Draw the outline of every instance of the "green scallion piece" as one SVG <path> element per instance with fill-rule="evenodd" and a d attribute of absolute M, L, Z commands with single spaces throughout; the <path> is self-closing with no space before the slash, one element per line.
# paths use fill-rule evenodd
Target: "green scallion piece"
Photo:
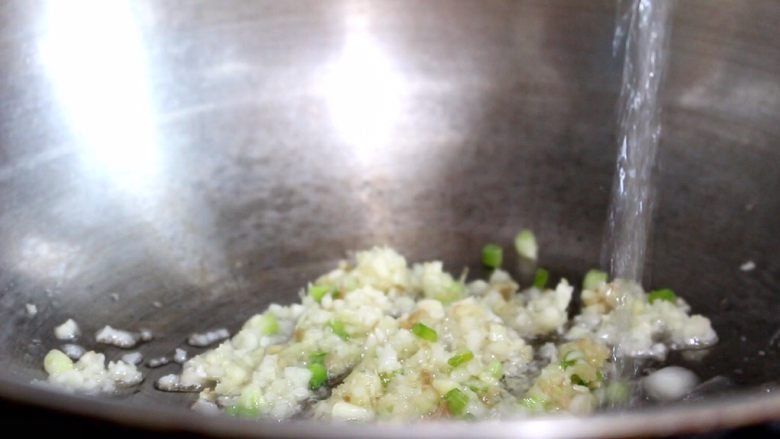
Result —
<path fill-rule="evenodd" d="M 279 326 L 278 321 L 275 315 L 268 313 L 262 315 L 260 319 L 258 319 L 257 323 L 257 327 L 261 334 L 266 335 L 272 335 L 277 334 L 279 330 Z"/>
<path fill-rule="evenodd" d="M 571 375 L 571 380 L 572 384 L 577 385 L 588 387 L 589 383 L 576 374 Z"/>
<path fill-rule="evenodd" d="M 412 327 L 411 331 L 413 334 L 422 339 L 432 342 L 437 342 L 438 338 L 437 332 L 433 329 L 421 323 L 417 323 Z"/>
<path fill-rule="evenodd" d="M 457 367 L 462 364 L 467 363 L 475 357 L 471 351 L 466 351 L 455 355 L 448 360 L 448 364 L 453 367 Z"/>
<path fill-rule="evenodd" d="M 481 382 L 481 381 L 474 379 L 469 381 L 465 383 L 469 389 L 475 393 L 478 397 L 482 398 L 489 392 L 490 388 L 487 384 Z"/>
<path fill-rule="evenodd" d="M 674 303 L 678 297 L 673 290 L 666 288 L 663 289 L 653 290 L 648 294 L 647 298 L 649 303 L 651 304 L 657 300 L 662 300 Z"/>
<path fill-rule="evenodd" d="M 501 361 L 495 360 L 488 365 L 487 370 L 490 375 L 497 379 L 501 379 L 503 377 L 504 373 L 503 367 Z"/>
<path fill-rule="evenodd" d="M 447 392 L 444 396 L 449 412 L 453 415 L 459 417 L 465 414 L 469 399 L 467 395 L 459 389 L 455 388 Z"/>
<path fill-rule="evenodd" d="M 312 297 L 315 301 L 319 303 L 327 294 L 332 294 L 336 291 L 335 287 L 327 285 L 310 285 L 308 289 L 308 293 L 310 297 Z"/>
<path fill-rule="evenodd" d="M 346 330 L 344 323 L 338 320 L 336 320 L 329 322 L 329 326 L 333 333 L 339 337 L 343 340 L 346 341 L 350 339 L 350 335 Z"/>
<path fill-rule="evenodd" d="M 489 244 L 484 246 L 482 250 L 482 263 L 485 267 L 493 269 L 500 268 L 502 263 L 503 255 L 503 251 L 501 247 L 495 244 Z"/>
<path fill-rule="evenodd" d="M 230 406 L 225 409 L 226 413 L 235 416 L 249 418 L 256 418 L 260 415 L 261 409 L 262 395 L 259 389 L 254 389 L 248 388 L 241 392 L 237 405 Z"/>
<path fill-rule="evenodd" d="M 564 370 L 575 365 L 578 359 L 575 354 L 574 358 L 572 358 L 572 353 L 573 355 L 574 351 L 570 351 L 565 355 L 564 356 L 560 363 L 561 368 Z"/>
<path fill-rule="evenodd" d="M 543 289 L 546 287 L 549 277 L 549 273 L 546 269 L 542 268 L 537 268 L 534 277 L 533 286 L 539 289 Z"/>
<path fill-rule="evenodd" d="M 538 245 L 534 233 L 528 229 L 522 229 L 516 236 L 514 242 L 515 248 L 518 254 L 523 257 L 535 261 L 538 257 Z"/>
<path fill-rule="evenodd" d="M 603 271 L 592 269 L 587 272 L 583 281 L 582 288 L 590 290 L 596 288 L 605 283 L 608 282 L 608 274 Z"/>
<path fill-rule="evenodd" d="M 312 390 L 317 390 L 325 384 L 327 380 L 327 370 L 323 364 L 315 362 L 308 364 L 308 368 L 312 375 L 309 382 L 309 388 Z"/>

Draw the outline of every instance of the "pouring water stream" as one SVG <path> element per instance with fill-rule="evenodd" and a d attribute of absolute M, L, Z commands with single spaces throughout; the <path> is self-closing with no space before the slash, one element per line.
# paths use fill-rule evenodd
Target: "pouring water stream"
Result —
<path fill-rule="evenodd" d="M 655 198 L 653 174 L 661 129 L 659 91 L 668 59 L 667 46 L 670 29 L 670 15 L 673 4 L 672 0 L 619 0 L 618 5 L 619 12 L 613 45 L 615 56 L 622 50 L 624 57 L 621 91 L 618 106 L 618 117 L 617 132 L 618 154 L 609 210 L 604 255 L 607 260 L 612 278 L 621 278 L 641 283 L 644 272 L 645 261 L 651 230 Z M 616 379 L 627 379 L 637 374 L 633 367 L 628 367 L 628 362 L 613 352 Z M 630 315 L 627 310 L 616 309 L 619 324 L 628 329 Z"/>

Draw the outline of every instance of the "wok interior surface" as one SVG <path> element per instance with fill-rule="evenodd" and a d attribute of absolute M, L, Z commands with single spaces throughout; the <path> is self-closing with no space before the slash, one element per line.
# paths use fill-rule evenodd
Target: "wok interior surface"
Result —
<path fill-rule="evenodd" d="M 147 358 L 172 352 L 191 332 L 226 326 L 232 330 L 270 303 L 295 301 L 300 288 L 352 250 L 385 243 L 397 248 L 412 261 L 441 258 L 450 270 L 479 266 L 479 248 L 488 241 L 509 244 L 519 227 L 532 227 L 542 245 L 541 264 L 578 285 L 581 273 L 599 264 L 615 156 L 614 131 L 622 61 L 611 52 L 616 9 L 613 1 L 370 2 L 342 0 L 334 2 L 175 2 L 5 2 L 0 8 L 0 346 L 0 397 L 158 428 L 186 428 L 195 416 L 185 410 L 194 397 L 153 391 L 153 380 L 179 366 L 148 370 L 142 391 L 105 403 L 36 390 L 27 383 L 45 377 L 40 364 L 45 353 L 58 345 L 52 327 L 73 317 L 83 328 L 82 344 L 117 358 L 122 352 L 94 345 L 92 333 L 106 324 L 125 329 L 150 328 L 159 338 L 140 348 Z M 698 362 L 677 358 L 706 380 L 722 375 L 733 383 L 695 401 L 626 416 L 610 414 L 580 422 L 586 434 L 688 431 L 780 417 L 780 397 L 771 392 L 780 372 L 780 286 L 780 122 L 780 45 L 777 34 L 780 6 L 776 1 L 679 1 L 674 14 L 670 61 L 664 89 L 656 219 L 645 284 L 675 288 L 695 311 L 710 317 L 721 341 Z M 572 434 L 570 421 L 559 419 L 543 423 L 517 421 L 493 433 Z M 245 427 L 240 434 L 334 434 L 336 427 L 313 427 L 295 423 Z M 240 423 L 219 420 L 201 432 L 224 433 Z M 479 427 L 440 427 L 435 434 L 474 433 Z M 741 263 L 755 261 L 755 271 L 742 272 Z M 25 304 L 35 304 L 39 313 L 29 317 Z M 761 397 L 758 412 L 744 405 Z"/>

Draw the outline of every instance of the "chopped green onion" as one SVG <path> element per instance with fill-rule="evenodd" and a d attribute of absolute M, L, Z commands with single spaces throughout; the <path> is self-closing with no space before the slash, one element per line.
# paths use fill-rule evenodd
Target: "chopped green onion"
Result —
<path fill-rule="evenodd" d="M 495 360 L 488 365 L 487 370 L 490 375 L 497 379 L 501 379 L 503 377 L 504 373 L 503 367 L 501 361 Z"/>
<path fill-rule="evenodd" d="M 569 367 L 574 366 L 576 363 L 578 358 L 575 356 L 574 358 L 570 358 L 571 354 L 574 354 L 574 351 L 570 351 L 565 355 L 564 356 L 560 363 L 561 369 L 565 370 Z"/>
<path fill-rule="evenodd" d="M 48 352 L 44 358 L 44 369 L 48 374 L 52 375 L 64 372 L 73 369 L 74 365 L 72 360 L 64 353 L 56 349 L 53 349 Z"/>
<path fill-rule="evenodd" d="M 455 416 L 462 416 L 466 411 L 469 399 L 467 395 L 460 390 L 455 388 L 445 393 L 444 398 L 447 404 L 447 407 L 450 413 Z"/>
<path fill-rule="evenodd" d="M 308 289 L 308 293 L 310 297 L 312 297 L 315 301 L 319 303 L 327 294 L 334 294 L 337 290 L 335 287 L 327 285 L 310 285 Z"/>
<path fill-rule="evenodd" d="M 465 352 L 455 355 L 448 360 L 448 364 L 453 367 L 457 367 L 462 364 L 468 362 L 474 358 L 473 352 L 469 351 L 465 351 Z"/>
<path fill-rule="evenodd" d="M 481 398 L 487 394 L 490 389 L 488 385 L 476 379 L 473 379 L 466 382 L 467 387 L 471 390 L 478 396 Z"/>
<path fill-rule="evenodd" d="M 534 233 L 528 229 L 522 229 L 516 236 L 514 242 L 515 248 L 518 254 L 521 256 L 531 260 L 537 260 L 538 254 L 538 245 Z"/>
<path fill-rule="evenodd" d="M 592 269 L 587 272 L 583 281 L 583 289 L 591 290 L 600 286 L 608 281 L 608 273 L 598 270 Z"/>
<path fill-rule="evenodd" d="M 264 314 L 257 320 L 256 327 L 262 335 L 272 335 L 277 334 L 279 330 L 279 326 L 278 321 L 275 315 L 268 313 Z"/>
<path fill-rule="evenodd" d="M 549 277 L 549 273 L 546 269 L 542 268 L 537 268 L 534 277 L 533 286 L 539 289 L 543 289 L 546 287 Z"/>
<path fill-rule="evenodd" d="M 263 400 L 260 390 L 256 388 L 248 388 L 241 392 L 239 399 L 238 404 L 224 408 L 227 413 L 234 416 L 249 418 L 257 418 L 260 414 L 260 407 Z"/>
<path fill-rule="evenodd" d="M 503 255 L 503 251 L 501 247 L 495 244 L 489 244 L 484 246 L 482 250 L 482 263 L 485 267 L 494 269 L 500 267 L 502 263 Z"/>
<path fill-rule="evenodd" d="M 674 303 L 678 297 L 673 290 L 666 288 L 662 289 L 656 290 L 650 292 L 647 297 L 649 302 L 651 304 L 657 300 L 661 300 L 670 302 Z"/>
<path fill-rule="evenodd" d="M 335 335 L 339 336 L 342 340 L 346 341 L 350 339 L 350 335 L 346 330 L 344 323 L 338 320 L 336 320 L 329 322 L 329 326 Z"/>
<path fill-rule="evenodd" d="M 257 418 L 261 413 L 261 403 L 263 399 L 259 389 L 252 389 L 254 390 L 244 391 L 240 396 L 237 404 L 225 407 L 225 413 L 229 415 L 245 418 Z"/>
<path fill-rule="evenodd" d="M 308 364 L 308 368 L 311 373 L 311 377 L 309 383 L 309 388 L 312 390 L 317 390 L 325 384 L 327 380 L 327 370 L 323 364 L 315 362 Z"/>
<path fill-rule="evenodd" d="M 329 354 L 326 352 L 312 352 L 309 356 L 309 370 L 311 373 L 311 377 L 309 380 L 309 388 L 312 390 L 316 390 L 323 386 L 328 379 L 328 369 L 325 368 L 325 357 Z"/>
<path fill-rule="evenodd" d="M 575 374 L 571 375 L 571 380 L 572 384 L 577 385 L 588 387 L 589 383 L 581 378 L 579 375 Z"/>
<path fill-rule="evenodd" d="M 420 338 L 428 341 L 435 342 L 438 340 L 437 332 L 433 329 L 421 323 L 417 323 L 412 327 L 411 331 L 413 334 Z"/>

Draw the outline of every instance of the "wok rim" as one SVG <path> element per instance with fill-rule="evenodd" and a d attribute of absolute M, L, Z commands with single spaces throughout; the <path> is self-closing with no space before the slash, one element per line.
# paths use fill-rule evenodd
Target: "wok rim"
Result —
<path fill-rule="evenodd" d="M 219 416 L 197 415 L 173 406 L 141 406 L 123 403 L 119 400 L 96 396 L 63 393 L 40 386 L 22 383 L 0 376 L 0 398 L 36 408 L 103 421 L 130 428 L 159 432 L 184 433 L 212 436 L 257 437 L 339 437 L 346 438 L 418 436 L 455 438 L 476 436 L 562 438 L 649 436 L 696 433 L 747 426 L 775 420 L 780 416 L 780 393 L 775 394 L 765 389 L 756 389 L 739 392 L 724 398 L 711 398 L 668 407 L 657 407 L 628 411 L 596 414 L 588 417 L 562 416 L 544 416 L 536 418 L 472 423 L 438 421 L 409 424 L 341 424 L 304 420 L 287 422 L 242 420 Z"/>

